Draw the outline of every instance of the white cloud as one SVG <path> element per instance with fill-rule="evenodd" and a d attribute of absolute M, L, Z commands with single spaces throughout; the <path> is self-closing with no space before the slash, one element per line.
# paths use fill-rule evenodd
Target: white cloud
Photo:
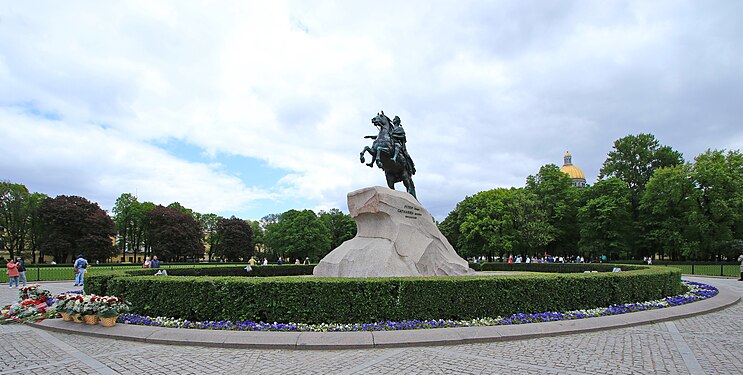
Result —
<path fill-rule="evenodd" d="M 415 179 L 420 200 L 441 220 L 464 196 L 497 186 L 520 186 L 545 163 L 560 164 L 566 149 L 591 180 L 616 138 L 648 131 L 690 158 L 707 148 L 739 148 L 743 77 L 739 44 L 743 29 L 735 16 L 742 6 L 731 2 L 714 7 L 678 2 L 525 3 L 521 2 L 224 2 L 139 2 L 113 3 L 10 3 L 0 6 L 0 128 L 9 134 L 2 141 L 2 176 L 42 188 L 112 202 L 119 194 L 136 189 L 146 199 L 165 204 L 176 200 L 199 211 L 241 212 L 261 200 L 286 201 L 299 197 L 318 208 L 345 207 L 346 192 L 369 185 L 384 185 L 383 172 L 360 165 L 357 155 L 368 142 L 361 137 L 375 132 L 369 120 L 379 109 L 402 118 L 418 172 Z M 213 163 L 181 160 L 154 145 L 172 141 L 190 144 L 211 158 L 232 154 L 260 160 L 286 174 L 257 188 L 239 178 L 242 172 Z"/>

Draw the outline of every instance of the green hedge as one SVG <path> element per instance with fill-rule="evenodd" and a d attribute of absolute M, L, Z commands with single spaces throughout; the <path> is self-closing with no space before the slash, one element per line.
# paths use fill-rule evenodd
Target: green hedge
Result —
<path fill-rule="evenodd" d="M 681 293 L 680 272 L 675 268 L 637 266 L 637 270 L 618 273 L 536 274 L 532 275 L 411 278 L 372 278 L 368 279 L 293 277 L 204 277 L 188 276 L 178 277 L 109 275 L 86 278 L 86 292 L 120 296 L 133 303 L 133 312 L 145 315 L 174 317 L 193 321 L 210 320 L 242 320 L 315 323 L 351 323 L 414 319 L 467 319 L 510 315 L 517 312 L 532 313 L 551 311 L 566 311 L 657 299 Z"/>

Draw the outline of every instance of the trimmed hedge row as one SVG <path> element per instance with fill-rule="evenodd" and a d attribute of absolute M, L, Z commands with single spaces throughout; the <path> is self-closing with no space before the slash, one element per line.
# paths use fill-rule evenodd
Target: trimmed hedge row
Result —
<path fill-rule="evenodd" d="M 506 316 L 518 312 L 531 313 L 592 308 L 614 304 L 653 300 L 681 293 L 680 272 L 675 268 L 638 266 L 638 270 L 618 273 L 562 274 L 503 276 L 434 277 L 428 278 L 377 278 L 367 279 L 296 277 L 199 277 L 121 276 L 115 275 L 93 276 L 86 280 L 86 293 L 121 296 L 133 304 L 133 312 L 145 315 L 174 317 L 193 321 L 214 320 L 241 320 L 314 323 L 350 323 L 420 319 L 470 319 L 484 317 Z"/>

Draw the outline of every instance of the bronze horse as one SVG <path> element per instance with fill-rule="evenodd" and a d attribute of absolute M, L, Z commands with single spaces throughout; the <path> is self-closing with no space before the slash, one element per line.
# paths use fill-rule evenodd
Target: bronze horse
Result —
<path fill-rule="evenodd" d="M 417 199 L 412 176 L 415 172 L 411 163 L 406 159 L 410 157 L 403 150 L 403 146 L 399 138 L 393 136 L 393 133 L 402 133 L 402 139 L 404 139 L 404 132 L 400 126 L 399 132 L 395 132 L 395 128 L 389 118 L 382 112 L 371 119 L 373 125 L 379 129 L 378 135 L 364 137 L 374 139 L 374 141 L 371 147 L 367 146 L 361 151 L 360 156 L 361 163 L 365 162 L 365 153 L 368 152 L 372 157 L 371 162 L 365 165 L 372 167 L 376 163 L 379 168 L 383 169 L 387 182 L 389 188 L 394 190 L 395 183 L 402 182 L 406 188 L 408 193 Z"/>

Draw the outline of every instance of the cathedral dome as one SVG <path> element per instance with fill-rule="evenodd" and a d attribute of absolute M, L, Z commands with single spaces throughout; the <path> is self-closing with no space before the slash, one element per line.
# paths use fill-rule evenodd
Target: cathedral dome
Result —
<path fill-rule="evenodd" d="M 565 173 L 573 180 L 573 184 L 580 187 L 585 186 L 586 182 L 585 174 L 583 172 L 580 168 L 572 164 L 572 155 L 568 152 L 566 152 L 564 158 L 564 165 L 559 170 Z"/>

